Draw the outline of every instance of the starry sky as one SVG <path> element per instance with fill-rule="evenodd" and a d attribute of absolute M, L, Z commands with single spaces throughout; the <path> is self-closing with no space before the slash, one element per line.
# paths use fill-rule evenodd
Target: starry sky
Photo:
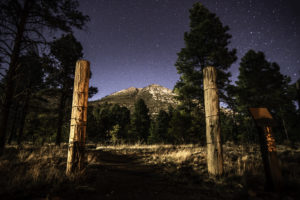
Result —
<path fill-rule="evenodd" d="M 84 31 L 75 30 L 75 35 L 82 44 L 84 49 L 84 58 L 90 61 L 93 75 L 90 84 L 97 87 L 100 91 L 91 100 L 95 100 L 115 92 L 132 86 L 137 87 L 144 87 L 153 83 L 159 84 L 172 89 L 179 77 L 174 64 L 177 58 L 177 54 L 184 45 L 183 34 L 189 30 L 189 10 L 196 1 L 190 0 L 79 0 L 80 5 L 79 9 L 85 14 L 89 15 L 91 20 Z M 240 59 L 250 49 L 257 51 L 263 51 L 269 61 L 276 62 L 281 66 L 281 72 L 291 77 L 293 82 L 300 77 L 300 0 L 203 0 L 199 1 L 212 12 L 216 13 L 224 25 L 228 25 L 232 36 L 230 48 L 236 48 L 238 59 L 230 68 L 233 82 L 237 79 Z"/>

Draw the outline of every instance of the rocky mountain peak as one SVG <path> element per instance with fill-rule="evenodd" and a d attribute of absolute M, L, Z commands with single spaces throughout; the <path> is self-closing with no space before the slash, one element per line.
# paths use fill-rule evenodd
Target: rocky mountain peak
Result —
<path fill-rule="evenodd" d="M 124 89 L 114 93 L 108 96 L 113 96 L 125 94 L 138 93 L 140 89 L 139 88 L 131 87 L 130 88 Z"/>
<path fill-rule="evenodd" d="M 118 104 L 121 106 L 124 106 L 133 111 L 134 107 L 134 103 L 139 99 L 143 99 L 148 107 L 149 109 L 150 114 L 154 115 L 158 114 L 159 110 L 162 109 L 167 111 L 169 105 L 175 107 L 178 103 L 175 97 L 177 95 L 172 92 L 172 90 L 162 86 L 158 84 L 152 84 L 142 88 L 131 87 L 117 92 L 116 92 L 101 99 L 90 103 L 94 105 L 97 104 L 101 104 L 107 102 L 107 103 Z"/>

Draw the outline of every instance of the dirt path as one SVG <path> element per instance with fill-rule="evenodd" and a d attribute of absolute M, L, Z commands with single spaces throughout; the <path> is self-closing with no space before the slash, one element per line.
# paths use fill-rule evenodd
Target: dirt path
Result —
<path fill-rule="evenodd" d="M 159 167 L 155 166 L 144 165 L 140 160 L 138 156 L 132 155 L 119 155 L 115 152 L 94 151 L 88 155 L 94 160 L 87 168 L 87 175 L 84 181 L 84 184 L 81 184 L 72 191 L 66 191 L 60 194 L 58 199 L 152 199 L 223 199 L 227 196 L 222 195 L 213 188 L 205 188 L 200 184 L 192 184 L 175 181 L 171 178 L 164 175 Z"/>
<path fill-rule="evenodd" d="M 265 192 L 264 187 L 264 178 L 261 173 L 255 174 L 246 174 L 241 177 L 230 171 L 216 181 L 208 177 L 206 166 L 206 162 L 202 158 L 195 161 L 195 158 L 200 156 L 198 154 L 188 160 L 176 164 L 162 158 L 157 162 L 154 156 L 166 154 L 162 151 L 155 151 L 144 149 L 130 149 L 106 148 L 99 150 L 88 150 L 87 154 L 88 164 L 85 172 L 75 180 L 68 179 L 65 175 L 66 157 L 66 149 L 50 148 L 39 149 L 29 148 L 22 151 L 11 147 L 11 152 L 7 151 L 6 157 L 0 158 L 0 199 L 6 200 L 25 199 L 61 200 L 78 199 L 90 200 L 97 199 L 141 199 L 143 200 L 152 199 L 254 199 L 258 200 L 265 199 L 270 199 L 274 200 L 281 199 L 299 199 L 299 172 L 298 170 L 300 154 L 294 153 L 287 157 L 281 162 L 285 164 L 284 172 L 286 176 L 284 189 L 275 193 Z M 160 163 L 159 165 L 151 165 L 147 163 Z M 166 152 L 172 152 L 169 148 Z"/>

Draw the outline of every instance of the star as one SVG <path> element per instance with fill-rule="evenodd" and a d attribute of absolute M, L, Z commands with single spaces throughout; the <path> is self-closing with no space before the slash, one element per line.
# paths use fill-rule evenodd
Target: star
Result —
<path fill-rule="evenodd" d="M 91 22 L 87 24 L 88 32 L 75 30 L 75 35 L 82 44 L 85 58 L 90 60 L 93 74 L 91 84 L 101 88 L 100 93 L 94 97 L 96 99 L 116 91 L 133 86 L 138 87 L 143 87 L 151 83 L 164 81 L 166 87 L 172 89 L 179 78 L 174 64 L 177 58 L 177 54 L 184 45 L 184 32 L 189 31 L 189 10 L 197 0 L 174 1 L 160 0 L 149 0 L 145 1 L 137 0 L 118 1 L 104 0 L 79 0 L 80 10 L 91 17 Z M 299 1 L 286 1 L 276 0 L 270 1 L 248 0 L 202 0 L 201 3 L 218 16 L 224 25 L 229 25 L 229 32 L 232 36 L 229 48 L 237 48 L 237 54 L 238 60 L 231 66 L 230 71 L 233 75 L 232 80 L 236 80 L 239 73 L 238 69 L 241 59 L 248 50 L 262 51 L 271 62 L 276 62 L 280 65 L 282 73 L 291 77 L 292 81 L 296 81 L 299 77 L 300 33 L 300 22 L 299 18 L 300 8 L 299 3 L 291 4 Z M 128 74 L 121 78 L 117 74 Z M 147 78 L 142 77 L 147 73 Z M 139 72 L 139 76 L 134 74 Z M 111 74 L 115 74 L 112 78 Z"/>

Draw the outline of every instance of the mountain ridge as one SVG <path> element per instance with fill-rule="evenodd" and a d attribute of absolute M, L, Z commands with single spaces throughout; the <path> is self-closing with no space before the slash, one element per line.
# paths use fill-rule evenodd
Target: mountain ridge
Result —
<path fill-rule="evenodd" d="M 90 105 L 100 105 L 105 103 L 105 102 L 113 104 L 119 104 L 120 106 L 124 106 L 128 108 L 132 113 L 134 109 L 134 103 L 139 99 L 144 99 L 145 103 L 149 109 L 149 113 L 152 115 L 157 115 L 160 109 L 167 111 L 169 106 L 175 107 L 178 105 L 178 101 L 176 99 L 176 94 L 172 92 L 172 90 L 158 84 L 151 84 L 143 88 L 130 87 L 113 93 L 95 101 L 89 102 Z"/>

